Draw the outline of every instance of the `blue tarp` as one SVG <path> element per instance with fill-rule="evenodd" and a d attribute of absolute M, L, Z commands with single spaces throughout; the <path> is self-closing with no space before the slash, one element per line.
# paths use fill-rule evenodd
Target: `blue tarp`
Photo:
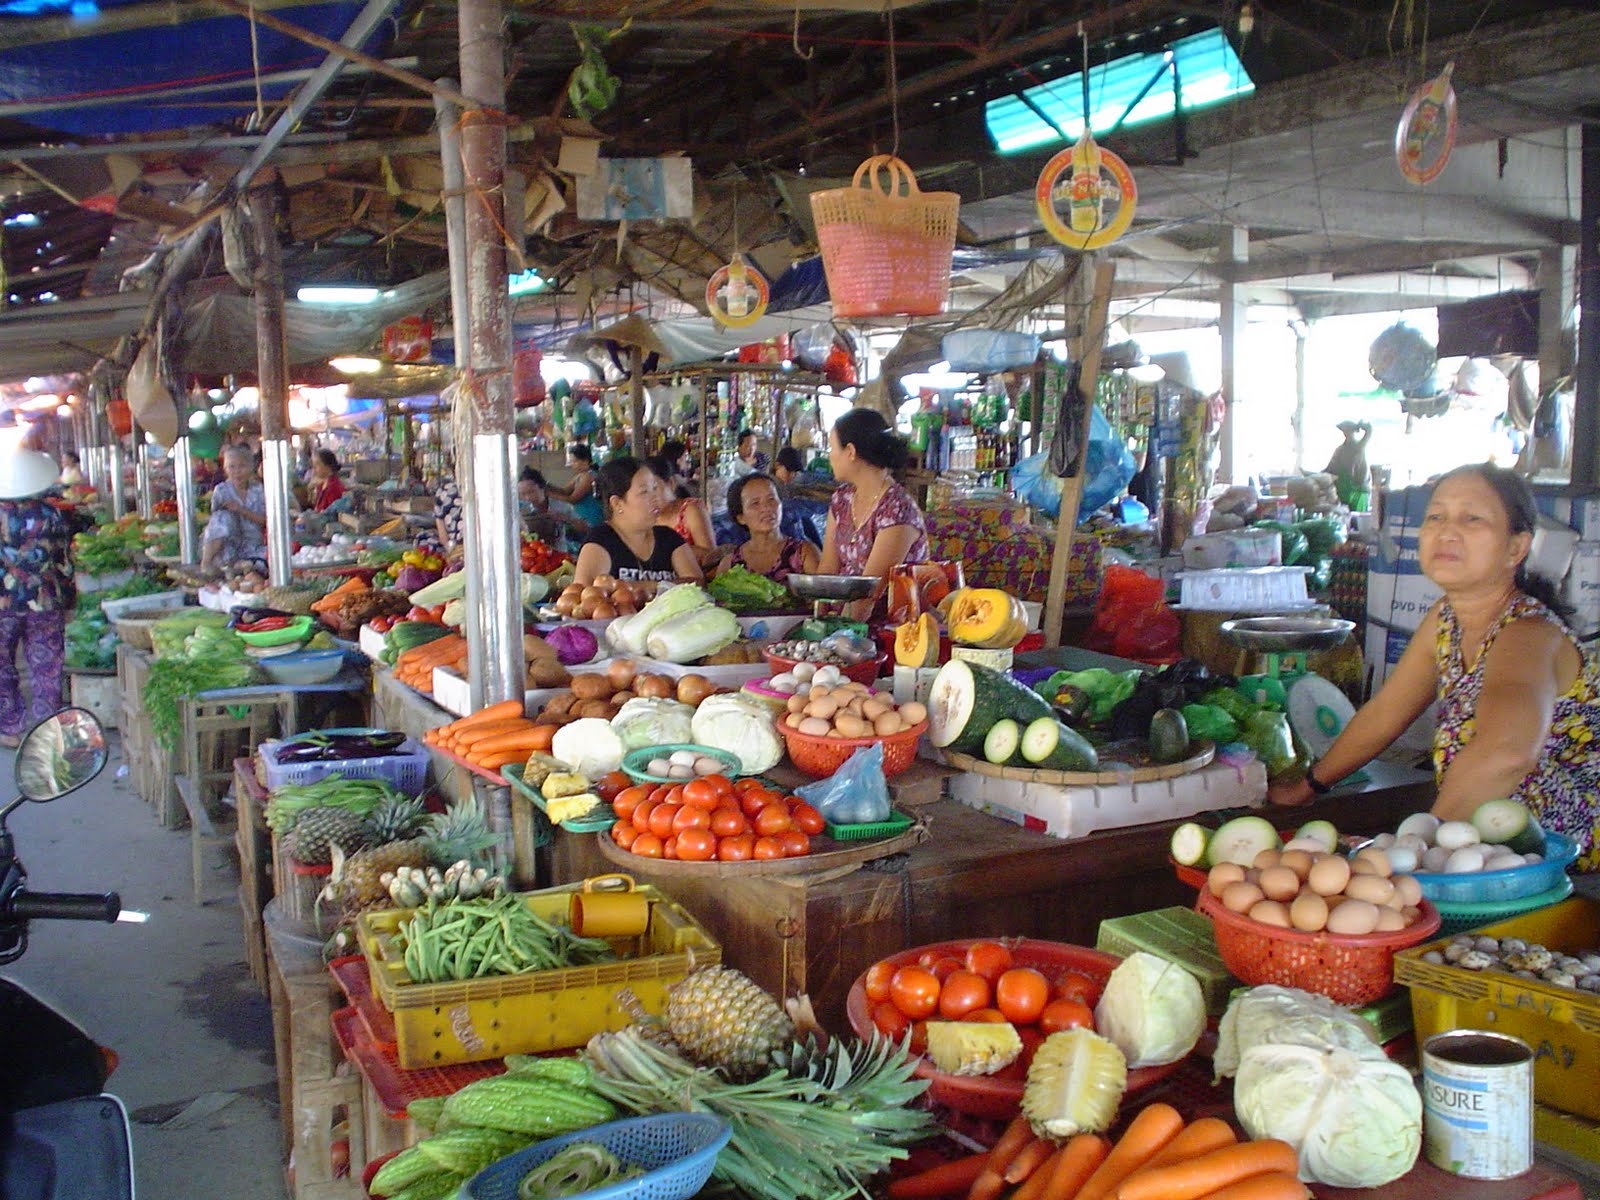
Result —
<path fill-rule="evenodd" d="M 0 104 L 49 104 L 49 109 L 17 116 L 31 125 L 85 136 L 175 129 L 221 123 L 239 114 L 237 110 L 186 106 L 186 100 L 254 99 L 255 89 L 249 22 L 241 17 L 223 16 L 188 23 L 0 50 Z M 326 57 L 321 51 L 264 27 L 258 29 L 256 61 L 262 74 L 314 68 Z M 295 25 L 335 40 L 341 38 L 361 8 L 359 4 L 333 3 L 293 9 L 292 18 Z M 363 48 L 380 55 L 393 26 L 382 26 Z M 264 99 L 280 98 L 293 90 L 297 81 L 262 87 Z M 79 16 L 84 0 L 59 7 Z M 0 14 L 19 12 L 15 7 L 0 5 Z M 12 0 L 12 4 L 38 4 L 42 0 Z M 171 94 L 174 89 L 195 89 L 182 95 Z M 82 18 L 92 21 L 93 3 Z M 0 39 L 7 23 L 0 18 Z"/>

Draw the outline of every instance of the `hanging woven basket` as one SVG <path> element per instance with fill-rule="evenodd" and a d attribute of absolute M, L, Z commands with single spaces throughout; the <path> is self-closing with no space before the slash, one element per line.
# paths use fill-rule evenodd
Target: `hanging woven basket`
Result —
<path fill-rule="evenodd" d="M 879 155 L 866 159 L 857 169 L 849 187 L 819 191 L 811 196 L 812 211 L 835 316 L 844 318 L 901 315 L 921 317 L 945 312 L 960 200 L 954 192 L 922 192 L 907 164 L 895 156 Z"/>

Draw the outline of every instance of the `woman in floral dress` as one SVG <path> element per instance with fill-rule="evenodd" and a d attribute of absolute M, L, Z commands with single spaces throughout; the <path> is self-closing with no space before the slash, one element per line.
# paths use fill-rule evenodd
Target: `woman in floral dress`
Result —
<path fill-rule="evenodd" d="M 1510 797 L 1527 805 L 1545 828 L 1567 835 L 1579 845 L 1581 870 L 1600 870 L 1600 664 L 1584 652 L 1562 620 L 1554 586 L 1525 570 L 1536 517 L 1532 494 L 1519 475 L 1487 464 L 1461 467 L 1443 476 L 1434 487 L 1419 534 L 1419 560 L 1423 571 L 1445 594 L 1429 611 L 1390 678 L 1301 782 L 1273 789 L 1278 803 L 1305 803 L 1376 756 L 1436 699 L 1438 715 L 1433 757 L 1439 786 L 1432 812 L 1444 819 L 1467 819 L 1482 801 Z"/>

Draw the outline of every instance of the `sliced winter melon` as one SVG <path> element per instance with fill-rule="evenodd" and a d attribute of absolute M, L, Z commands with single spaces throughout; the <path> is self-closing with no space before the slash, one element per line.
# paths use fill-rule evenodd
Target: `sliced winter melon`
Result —
<path fill-rule="evenodd" d="M 1476 808 L 1470 819 L 1484 843 L 1504 845 L 1517 854 L 1544 852 L 1544 832 L 1530 811 L 1520 802 L 1509 799 L 1497 799 L 1483 802 Z"/>
<path fill-rule="evenodd" d="M 1097 754 L 1093 747 L 1074 730 L 1050 716 L 1036 719 L 1028 724 L 1022 734 L 1020 750 L 1021 756 L 1028 765 L 1043 770 L 1072 771 L 1091 771 L 1097 769 Z"/>
<path fill-rule="evenodd" d="M 1051 715 L 1051 708 L 1041 696 L 999 672 L 961 660 L 953 660 L 940 668 L 933 681 L 928 704 L 930 717 L 929 737 L 934 746 L 968 754 L 981 754 L 984 739 L 996 721 L 1009 717 L 1021 725 Z"/>
<path fill-rule="evenodd" d="M 995 722 L 984 738 L 983 757 L 992 764 L 999 765 L 1007 763 L 1017 756 L 1021 740 L 1021 730 L 1017 722 L 1008 717 Z"/>
<path fill-rule="evenodd" d="M 915 619 L 897 627 L 895 634 L 894 651 L 896 663 L 901 666 L 917 668 L 936 666 L 941 642 L 937 622 L 931 614 L 924 612 Z"/>
<path fill-rule="evenodd" d="M 1224 823 L 1212 836 L 1207 848 L 1208 865 L 1213 866 L 1226 861 L 1249 868 L 1262 850 L 1280 848 L 1281 843 L 1278 833 L 1268 821 L 1258 816 L 1242 816 Z"/>

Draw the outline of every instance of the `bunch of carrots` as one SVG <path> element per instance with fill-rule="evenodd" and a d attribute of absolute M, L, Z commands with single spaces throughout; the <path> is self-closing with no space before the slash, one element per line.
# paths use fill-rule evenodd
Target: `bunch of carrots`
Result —
<path fill-rule="evenodd" d="M 537 725 L 526 718 L 522 701 L 510 700 L 487 706 L 478 712 L 447 725 L 430 730 L 424 736 L 424 742 L 456 755 L 484 770 L 495 771 L 505 765 L 526 762 L 533 752 L 548 753 L 557 727 L 549 724 Z"/>
<path fill-rule="evenodd" d="M 1172 1106 L 1157 1102 L 1141 1110 L 1115 1145 L 1097 1134 L 1079 1134 L 1063 1143 L 1036 1136 L 1025 1118 L 1015 1118 L 992 1149 L 895 1180 L 888 1187 L 889 1200 L 941 1200 L 965 1196 L 967 1200 L 998 1200 L 1009 1186 L 1014 1188 L 1008 1200 L 1305 1200 L 1311 1193 L 1298 1179 L 1296 1150 L 1276 1139 L 1240 1142 L 1227 1122 L 1209 1116 L 1187 1124 Z"/>
<path fill-rule="evenodd" d="M 394 673 L 396 680 L 426 694 L 433 694 L 433 669 L 440 667 L 451 668 L 464 675 L 467 667 L 467 640 L 459 634 L 452 634 L 412 648 L 399 655 L 395 660 Z"/>
<path fill-rule="evenodd" d="M 371 590 L 368 584 L 361 576 L 351 576 L 323 597 L 310 605 L 311 611 L 320 615 L 331 613 L 340 607 L 342 599 L 345 595 Z"/>

